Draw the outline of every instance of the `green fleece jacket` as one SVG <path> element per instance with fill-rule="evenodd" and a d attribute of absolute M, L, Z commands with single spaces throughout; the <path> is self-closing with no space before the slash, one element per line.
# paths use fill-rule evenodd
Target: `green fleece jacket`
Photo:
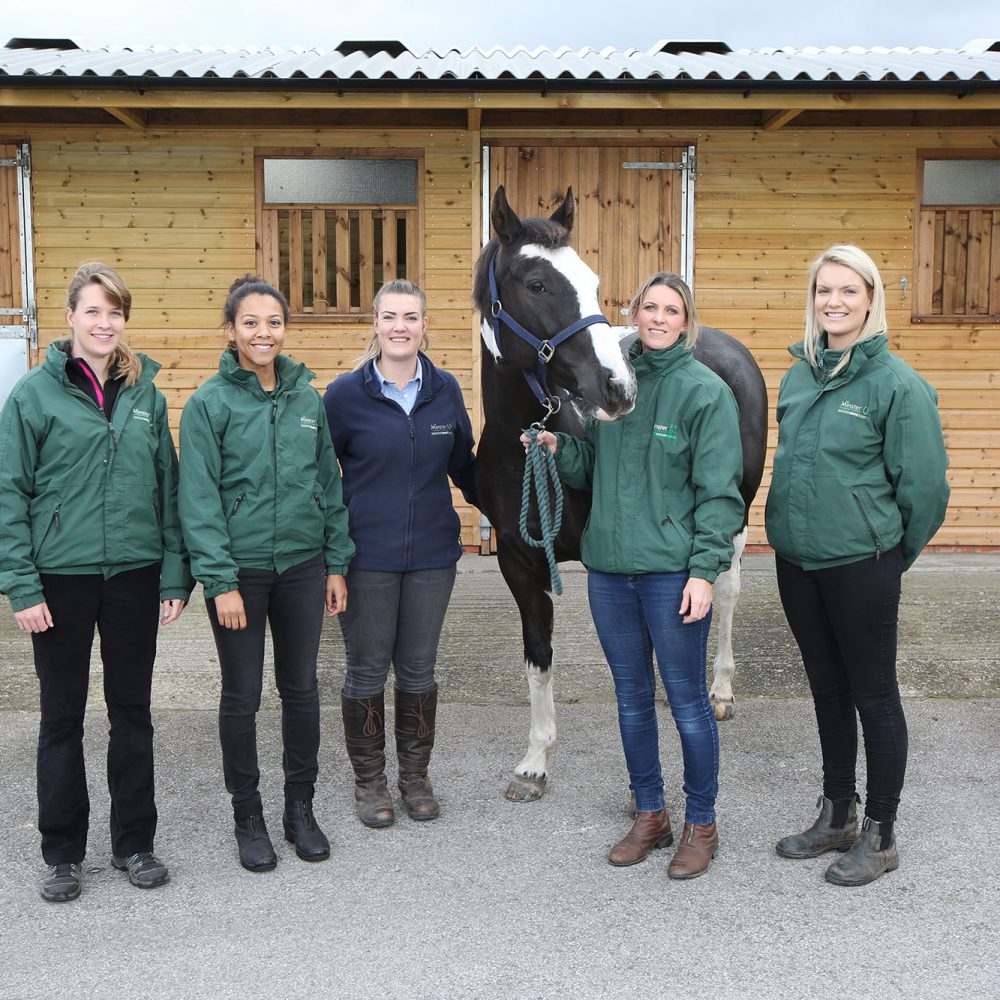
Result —
<path fill-rule="evenodd" d="M 901 544 L 904 569 L 910 566 L 944 520 L 950 492 L 946 477 L 947 459 L 934 389 L 911 367 L 888 350 L 885 334 L 855 344 L 847 367 L 832 379 L 824 377 L 842 357 L 842 351 L 821 350 L 819 371 L 806 360 L 802 341 L 789 349 L 796 361 L 782 379 L 777 406 L 779 433 L 766 509 L 766 525 L 769 544 L 785 559 L 810 571 L 870 558 Z"/>
<path fill-rule="evenodd" d="M 732 563 L 733 537 L 741 528 L 745 507 L 739 491 L 743 465 L 737 406 L 729 386 L 685 349 L 683 337 L 676 345 L 660 351 L 632 352 L 638 387 L 635 410 L 617 422 L 591 421 L 583 439 L 559 433 L 556 461 L 561 478 L 571 486 L 592 491 L 592 510 L 582 538 L 582 561 L 590 568 L 611 573 L 683 572 L 711 582 Z"/>
<path fill-rule="evenodd" d="M 240 368 L 234 351 L 225 350 L 220 360 L 219 371 L 195 391 L 184 408 L 181 424 L 181 519 L 194 573 L 210 598 L 237 589 L 238 567 L 283 571 L 323 552 L 328 574 L 345 574 L 355 551 L 348 534 L 348 515 L 342 499 L 341 479 L 321 398 L 310 384 L 314 373 L 282 354 L 275 360 L 279 383 L 273 395 L 263 391 L 255 373 Z"/>
<path fill-rule="evenodd" d="M 44 601 L 39 574 L 103 574 L 105 578 L 160 561 L 160 599 L 188 599 L 192 585 L 183 544 L 177 505 L 177 458 L 168 425 L 166 401 L 152 381 L 160 365 L 141 354 L 142 373 L 134 386 L 120 388 L 110 422 L 94 401 L 70 382 L 66 372 L 68 341 L 51 343 L 43 363 L 20 378 L 0 414 L 0 590 L 8 595 L 14 610 L 22 610 Z"/>

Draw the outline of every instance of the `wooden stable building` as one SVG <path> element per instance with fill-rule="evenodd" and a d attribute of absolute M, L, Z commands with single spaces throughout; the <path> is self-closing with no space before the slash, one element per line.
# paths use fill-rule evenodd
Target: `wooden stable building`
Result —
<path fill-rule="evenodd" d="M 283 287 L 295 313 L 288 351 L 315 370 L 319 389 L 354 363 L 369 335 L 371 295 L 382 279 L 402 274 L 424 285 L 430 301 L 433 357 L 458 376 L 475 423 L 479 420 L 479 322 L 470 305 L 472 267 L 485 237 L 484 212 L 495 185 L 504 183 L 513 206 L 523 215 L 551 213 L 571 184 L 579 199 L 575 246 L 602 277 L 602 305 L 614 324 L 639 280 L 660 267 L 679 271 L 692 281 L 702 319 L 747 343 L 764 371 L 772 397 L 789 362 L 786 346 L 801 336 L 807 267 L 831 242 L 857 242 L 876 258 L 886 283 L 891 346 L 937 386 L 951 463 L 952 505 L 935 545 L 1000 546 L 1000 42 L 980 39 L 960 49 L 732 49 L 720 42 L 662 42 L 648 50 L 410 52 L 397 42 L 344 42 L 334 50 L 81 50 L 68 40 L 12 39 L 0 54 L 0 395 L 65 327 L 64 294 L 69 277 L 81 261 L 98 258 L 120 269 L 135 293 L 129 341 L 164 364 L 157 382 L 167 395 L 175 427 L 187 396 L 215 367 L 223 341 L 219 314 L 230 280 L 254 270 Z M 464 542 L 479 545 L 478 514 L 463 509 Z M 752 514 L 752 543 L 763 543 L 763 503 Z"/>

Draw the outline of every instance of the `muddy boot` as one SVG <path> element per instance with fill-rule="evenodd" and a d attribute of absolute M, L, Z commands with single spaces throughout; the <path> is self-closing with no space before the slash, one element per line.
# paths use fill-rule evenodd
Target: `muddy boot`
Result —
<path fill-rule="evenodd" d="M 645 860 L 650 850 L 668 847 L 673 843 L 673 836 L 667 809 L 656 812 L 637 812 L 632 827 L 625 837 L 611 848 L 608 857 L 609 864 L 619 867 L 630 866 Z"/>
<path fill-rule="evenodd" d="M 392 800 L 388 791 L 385 773 L 385 754 L 384 694 L 380 691 L 377 695 L 360 699 L 349 698 L 342 694 L 342 710 L 346 747 L 356 778 L 355 796 L 357 813 L 363 824 L 373 828 L 383 828 L 392 825 L 395 818 Z"/>
<path fill-rule="evenodd" d="M 827 881 L 842 886 L 860 886 L 875 881 L 884 873 L 893 871 L 898 868 L 899 862 L 892 822 L 877 822 L 866 816 L 863 822 L 861 834 L 847 853 L 828 868 L 825 874 Z"/>
<path fill-rule="evenodd" d="M 436 686 L 431 692 L 415 694 L 395 690 L 395 727 L 399 773 L 398 782 L 409 818 L 420 821 L 436 819 L 441 811 L 427 774 L 427 770 L 434 742 L 437 699 Z"/>
<path fill-rule="evenodd" d="M 821 795 L 817 801 L 817 807 L 821 809 L 819 815 L 811 827 L 801 833 L 782 838 L 775 846 L 776 853 L 784 858 L 803 859 L 816 857 L 831 850 L 848 851 L 854 843 L 858 835 L 857 812 L 858 795 L 846 799 L 832 800 Z"/>

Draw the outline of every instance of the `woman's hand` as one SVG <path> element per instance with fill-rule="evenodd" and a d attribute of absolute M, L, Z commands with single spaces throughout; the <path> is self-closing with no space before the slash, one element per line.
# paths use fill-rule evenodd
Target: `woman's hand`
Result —
<path fill-rule="evenodd" d="M 242 630 L 248 627 L 244 605 L 241 594 L 238 589 L 219 595 L 214 598 L 217 617 L 219 622 L 222 627 L 233 630 Z"/>
<path fill-rule="evenodd" d="M 20 629 L 27 632 L 40 633 L 55 626 L 46 602 L 38 604 L 14 613 L 16 622 Z"/>
<path fill-rule="evenodd" d="M 682 594 L 682 602 L 678 612 L 684 617 L 682 621 L 686 624 L 702 620 L 708 613 L 712 606 L 713 594 L 712 584 L 701 578 L 689 577 Z"/>
<path fill-rule="evenodd" d="M 179 618 L 187 602 L 182 599 L 167 599 L 162 602 L 162 608 L 160 620 L 160 625 L 167 625 Z"/>
<path fill-rule="evenodd" d="M 348 593 L 345 577 L 339 574 L 328 574 L 326 580 L 326 608 L 328 616 L 333 617 L 346 610 Z"/>
<path fill-rule="evenodd" d="M 554 433 L 542 429 L 537 435 L 536 442 L 539 447 L 548 447 L 552 455 L 555 455 L 557 448 L 557 439 Z M 522 434 L 519 438 L 527 453 L 531 440 L 526 434 Z"/>

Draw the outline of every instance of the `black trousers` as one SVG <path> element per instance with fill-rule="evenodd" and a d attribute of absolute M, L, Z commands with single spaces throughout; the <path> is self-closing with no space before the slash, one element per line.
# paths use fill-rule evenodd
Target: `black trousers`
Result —
<path fill-rule="evenodd" d="M 317 774 L 320 737 L 319 703 L 316 666 L 325 605 L 325 565 L 321 554 L 282 573 L 245 567 L 238 570 L 238 584 L 247 617 L 247 629 L 234 631 L 219 625 L 214 599 L 206 599 L 221 666 L 222 682 L 219 721 L 225 783 L 231 795 L 236 821 L 262 811 L 256 733 L 256 715 L 261 702 L 266 626 L 270 625 L 274 654 L 275 678 L 282 705 L 283 763 L 286 801 L 311 799 Z"/>
<path fill-rule="evenodd" d="M 860 716 L 864 739 L 868 781 L 865 814 L 877 821 L 894 822 L 905 775 L 908 740 L 896 673 L 897 630 L 902 568 L 901 552 L 898 547 L 880 557 L 810 572 L 776 556 L 778 589 L 787 619 L 801 652 L 814 701 L 823 759 L 824 794 L 831 799 L 850 798 L 856 791 L 857 720 Z"/>
<path fill-rule="evenodd" d="M 96 627 L 100 637 L 104 693 L 110 727 L 107 760 L 107 778 L 111 801 L 110 825 L 112 853 L 122 858 L 152 848 L 158 818 L 154 800 L 153 733 L 150 712 L 151 680 L 155 657 L 159 609 L 159 563 L 104 579 L 101 575 L 41 574 L 43 590 L 55 627 L 32 635 L 36 673 L 39 679 L 41 716 L 37 754 L 37 786 L 42 852 L 46 864 L 83 862 L 86 852 L 90 808 L 83 750 L 84 717 L 89 685 L 91 651 Z"/>

